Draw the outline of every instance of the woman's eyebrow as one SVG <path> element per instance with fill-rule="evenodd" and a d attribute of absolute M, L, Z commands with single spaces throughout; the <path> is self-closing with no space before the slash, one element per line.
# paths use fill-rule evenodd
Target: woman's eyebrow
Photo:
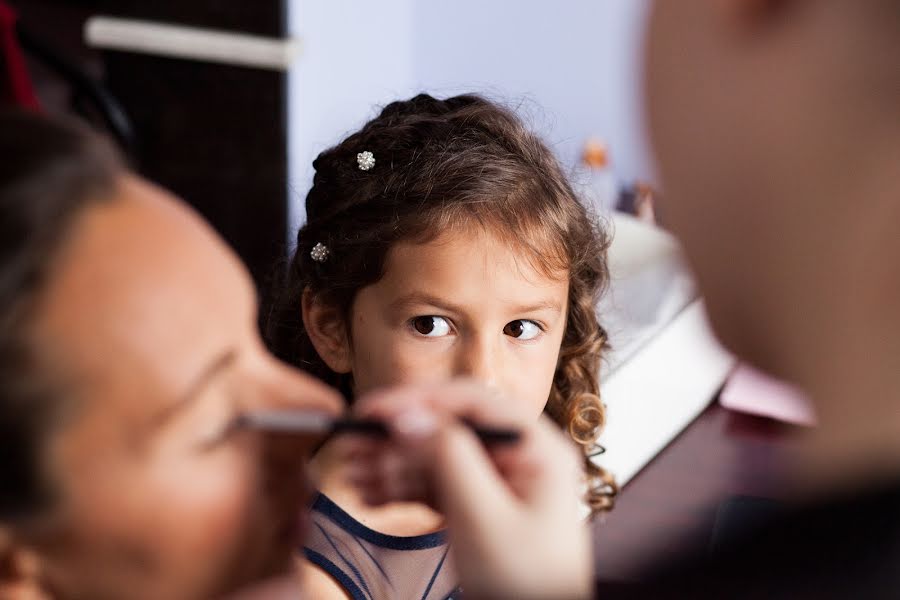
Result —
<path fill-rule="evenodd" d="M 197 376 L 180 398 L 179 403 L 183 403 L 188 402 L 199 394 L 219 373 L 228 369 L 236 360 L 238 353 L 236 348 L 229 348 L 209 363 L 207 367 Z"/>
<path fill-rule="evenodd" d="M 153 420 L 154 427 L 158 427 L 172 419 L 175 415 L 183 410 L 219 375 L 233 365 L 237 358 L 238 352 L 236 348 L 229 348 L 214 358 L 190 384 L 174 403 L 166 407 L 155 416 Z"/>

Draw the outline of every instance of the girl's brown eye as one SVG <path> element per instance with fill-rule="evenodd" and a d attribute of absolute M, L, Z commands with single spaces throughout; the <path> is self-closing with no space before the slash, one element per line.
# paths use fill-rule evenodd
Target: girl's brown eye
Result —
<path fill-rule="evenodd" d="M 442 317 L 428 315 L 413 318 L 411 323 L 416 332 L 427 337 L 441 337 L 450 333 L 450 326 L 447 320 Z"/>
<path fill-rule="evenodd" d="M 517 338 L 523 334 L 524 328 L 522 321 L 517 320 L 509 323 L 505 326 L 504 330 L 504 334 Z"/>
<path fill-rule="evenodd" d="M 515 320 L 507 324 L 503 330 L 504 334 L 519 340 L 528 340 L 533 339 L 539 335 L 542 330 L 535 322 L 528 320 Z"/>

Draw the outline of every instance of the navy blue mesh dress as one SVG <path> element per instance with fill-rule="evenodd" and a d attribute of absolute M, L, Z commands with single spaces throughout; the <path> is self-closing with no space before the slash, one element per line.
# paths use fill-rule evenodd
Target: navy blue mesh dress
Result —
<path fill-rule="evenodd" d="M 306 558 L 331 576 L 356 600 L 450 600 L 462 598 L 448 552 L 449 547 L 443 532 L 407 537 L 386 535 L 370 529 L 355 519 L 323 494 L 319 494 L 311 509 L 312 526 L 304 550 Z"/>

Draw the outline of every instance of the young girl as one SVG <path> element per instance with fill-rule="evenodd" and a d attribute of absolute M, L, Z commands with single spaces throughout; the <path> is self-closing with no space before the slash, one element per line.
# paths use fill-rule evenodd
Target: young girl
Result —
<path fill-rule="evenodd" d="M 300 231 L 287 280 L 266 327 L 275 353 L 340 389 L 349 398 L 386 385 L 464 377 L 477 379 L 499 390 L 515 410 L 545 411 L 585 450 L 586 502 L 594 513 L 611 509 L 617 489 L 611 477 L 588 460 L 606 418 L 597 380 L 605 337 L 596 317 L 595 303 L 608 278 L 606 259 L 607 237 L 579 202 L 550 150 L 509 111 L 480 97 L 467 95 L 440 100 L 423 95 L 391 104 L 363 128 L 316 158 L 314 183 L 306 198 L 307 223 Z M 372 509 L 346 481 L 355 464 L 337 438 L 326 443 L 315 458 L 322 492 L 314 505 L 312 535 L 304 550 L 310 565 L 304 569 L 315 598 L 451 598 L 456 587 L 439 516 L 423 505 L 401 504 Z"/>

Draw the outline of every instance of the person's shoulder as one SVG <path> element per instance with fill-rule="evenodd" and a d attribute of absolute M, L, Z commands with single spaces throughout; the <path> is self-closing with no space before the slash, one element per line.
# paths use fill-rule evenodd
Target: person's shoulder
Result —
<path fill-rule="evenodd" d="M 311 598 L 326 600 L 352 600 L 352 596 L 330 575 L 320 568 L 299 556 L 296 561 L 298 570 L 303 582 L 305 596 Z"/>
<path fill-rule="evenodd" d="M 898 482 L 854 494 L 847 494 L 780 513 L 713 552 L 699 552 L 675 564 L 669 564 L 637 583 L 598 584 L 598 598 L 679 598 L 813 598 L 822 599 L 855 597 L 878 598 L 896 598 L 900 593 L 900 488 Z"/>

